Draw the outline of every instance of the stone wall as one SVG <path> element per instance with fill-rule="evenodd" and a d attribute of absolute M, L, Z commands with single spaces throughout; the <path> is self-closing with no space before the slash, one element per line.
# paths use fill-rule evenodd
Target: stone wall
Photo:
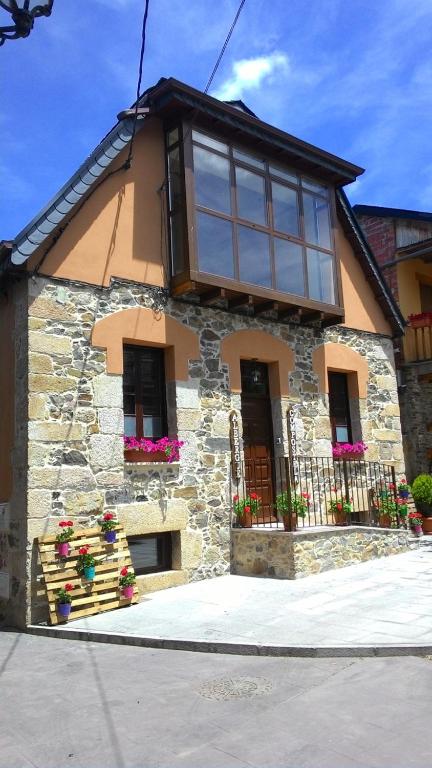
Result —
<path fill-rule="evenodd" d="M 399 391 L 403 438 L 407 478 L 411 482 L 418 474 L 429 473 L 432 462 L 428 457 L 428 452 L 432 452 L 432 366 L 429 362 L 421 365 L 411 366 L 404 366 L 403 373 L 402 386 Z"/>
<path fill-rule="evenodd" d="M 372 559 L 404 552 L 410 548 L 408 540 L 409 532 L 405 530 L 395 530 L 348 526 L 337 529 L 333 528 L 310 532 L 299 531 L 290 533 L 275 529 L 250 530 L 242 529 L 232 529 L 232 540 L 231 572 L 238 575 L 286 579 L 300 578 L 324 571 L 347 566 Z"/>
<path fill-rule="evenodd" d="M 146 533 L 167 530 L 177 531 L 180 544 L 173 579 L 188 580 L 228 573 L 230 560 L 229 411 L 240 408 L 240 396 L 229 391 L 229 371 L 220 358 L 220 339 L 242 328 L 265 331 L 289 345 L 295 354 L 295 367 L 289 377 L 290 397 L 273 402 L 275 440 L 280 436 L 281 442 L 275 445 L 275 455 L 283 455 L 287 449 L 285 409 L 292 401 L 298 404 L 298 450 L 305 455 L 331 455 L 328 396 L 320 393 L 317 378 L 312 367 L 312 351 L 327 340 L 350 346 L 368 359 L 370 376 L 367 399 L 360 402 L 358 419 L 363 439 L 370 445 L 367 459 L 396 461 L 401 472 L 401 441 L 392 345 L 390 339 L 338 327 L 325 330 L 275 322 L 273 318 L 254 318 L 171 300 L 163 289 L 117 281 L 108 289 L 38 278 L 28 281 L 28 345 L 25 350 L 28 370 L 28 439 L 19 459 L 28 451 L 27 500 L 21 504 L 22 515 L 28 514 L 27 559 L 33 565 L 27 576 L 34 586 L 35 566 L 34 537 L 57 531 L 59 517 L 67 516 L 81 525 L 92 525 L 103 509 L 115 510 L 128 533 Z M 199 335 L 200 359 L 190 361 L 188 381 L 169 382 L 167 389 L 170 432 L 186 442 L 178 465 L 125 465 L 123 455 L 122 376 L 106 373 L 106 352 L 89 344 L 94 323 L 110 314 L 134 307 L 148 307 L 158 315 L 164 311 Z M 27 407 L 19 410 L 26 423 Z M 151 579 L 143 576 L 143 591 Z"/>

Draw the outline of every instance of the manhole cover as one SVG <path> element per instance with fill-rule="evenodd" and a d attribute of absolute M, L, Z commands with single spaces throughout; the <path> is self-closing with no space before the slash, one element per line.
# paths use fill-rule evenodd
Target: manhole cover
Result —
<path fill-rule="evenodd" d="M 267 695 L 272 689 L 272 684 L 270 680 L 258 677 L 234 677 L 232 678 L 223 678 L 210 681 L 201 686 L 198 692 L 202 696 L 209 699 L 224 700 L 247 698 L 264 695 Z"/>

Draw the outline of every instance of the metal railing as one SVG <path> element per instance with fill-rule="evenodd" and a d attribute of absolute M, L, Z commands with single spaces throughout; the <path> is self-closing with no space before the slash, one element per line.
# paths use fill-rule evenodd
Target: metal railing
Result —
<path fill-rule="evenodd" d="M 385 527 L 405 527 L 406 519 L 399 515 L 383 515 L 381 499 L 397 503 L 395 466 L 355 459 L 341 460 L 324 457 L 284 457 L 247 460 L 238 463 L 231 477 L 232 505 L 232 521 L 234 528 L 242 524 L 234 509 L 255 495 L 259 497 L 259 509 L 257 515 L 252 517 L 253 526 L 282 528 L 282 511 L 289 520 L 299 505 L 304 507 L 305 517 L 298 515 L 290 522 L 285 519 L 285 524 L 299 529 L 318 526 L 352 524 Z"/>

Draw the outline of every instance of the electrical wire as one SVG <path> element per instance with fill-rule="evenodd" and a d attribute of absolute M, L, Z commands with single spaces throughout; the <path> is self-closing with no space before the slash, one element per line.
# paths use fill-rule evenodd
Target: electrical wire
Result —
<path fill-rule="evenodd" d="M 141 37 L 141 45 L 138 76 L 136 92 L 135 111 L 132 131 L 132 135 L 129 146 L 129 150 L 127 159 L 125 163 L 125 168 L 128 169 L 131 164 L 133 149 L 137 123 L 139 103 L 141 85 L 143 69 L 143 63 L 146 40 L 146 31 L 149 6 L 149 0 L 145 0 L 145 8 L 143 18 Z"/>
<path fill-rule="evenodd" d="M 239 7 L 232 23 L 229 31 L 221 50 L 203 93 L 207 94 L 210 87 L 221 62 L 222 59 L 234 30 L 241 12 L 246 1 L 247 0 L 241 0 Z"/>

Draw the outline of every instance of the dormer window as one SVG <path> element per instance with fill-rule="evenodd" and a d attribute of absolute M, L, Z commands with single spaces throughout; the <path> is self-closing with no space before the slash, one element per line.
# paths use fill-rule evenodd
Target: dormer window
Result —
<path fill-rule="evenodd" d="M 314 308 L 314 303 L 331 307 L 339 305 L 332 224 L 333 189 L 265 157 L 261 157 L 236 144 L 214 137 L 197 128 L 186 129 L 184 146 L 180 143 L 178 130 L 167 135 L 176 139 L 168 143 L 169 201 L 170 209 L 172 273 L 177 283 L 185 278 L 185 253 L 189 252 L 189 280 L 222 286 L 227 291 L 241 291 Z M 183 193 L 186 201 L 186 211 L 178 202 Z M 182 151 L 184 155 L 184 175 L 181 166 Z"/>

